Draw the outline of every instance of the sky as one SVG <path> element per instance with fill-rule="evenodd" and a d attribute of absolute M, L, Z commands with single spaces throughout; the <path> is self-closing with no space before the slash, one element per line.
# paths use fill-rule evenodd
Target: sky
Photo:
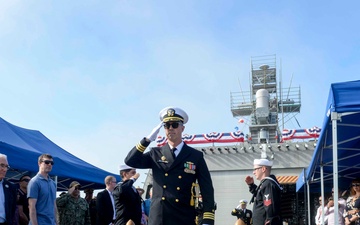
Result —
<path fill-rule="evenodd" d="M 112 173 L 118 173 L 118 167 L 131 149 L 159 123 L 159 111 L 168 106 L 178 106 L 189 114 L 184 134 L 200 134 L 214 132 L 231 132 L 237 126 L 247 132 L 246 127 L 238 123 L 238 119 L 233 117 L 230 108 L 230 92 L 249 91 L 250 58 L 255 56 L 276 55 L 277 68 L 281 68 L 283 86 L 301 87 L 301 113 L 295 116 L 302 128 L 321 127 L 324 119 L 326 103 L 331 83 L 359 80 L 360 50 L 360 33 L 358 22 L 360 18 L 360 1 L 350 1 L 246 1 L 232 0 L 210 1 L 206 0 L 188 1 L 128 1 L 120 0 L 96 1 L 90 0 L 68 1 L 33 1 L 5 0 L 0 2 L 0 117 L 13 124 L 28 129 L 38 130 L 58 145 L 81 159 Z M 289 129 L 299 129 L 297 122 L 291 120 L 284 126 Z M 135 186 L 142 186 L 146 170 L 140 170 L 142 176 Z M 162 128 L 159 135 L 165 135 Z"/>

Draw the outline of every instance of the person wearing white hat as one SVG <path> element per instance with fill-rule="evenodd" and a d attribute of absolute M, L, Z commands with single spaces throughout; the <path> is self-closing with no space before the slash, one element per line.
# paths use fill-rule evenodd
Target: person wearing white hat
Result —
<path fill-rule="evenodd" d="M 254 178 L 250 176 L 245 177 L 245 181 L 249 187 L 249 191 L 254 195 L 249 203 L 254 203 L 253 208 L 253 225 L 262 225 L 266 224 L 273 225 L 282 225 L 281 210 L 281 194 L 282 188 L 274 175 L 270 174 L 273 162 L 266 159 L 255 159 L 253 173 L 256 179 L 260 181 L 259 185 L 254 184 Z"/>
<path fill-rule="evenodd" d="M 148 225 L 157 225 L 161 224 L 166 225 L 195 225 L 195 207 L 192 190 L 198 183 L 200 187 L 203 200 L 204 211 L 202 224 L 214 225 L 214 219 L 215 206 L 214 197 L 214 190 L 209 170 L 203 157 L 203 153 L 187 145 L 182 139 L 182 134 L 185 128 L 184 124 L 188 122 L 189 117 L 185 111 L 177 107 L 167 107 L 159 112 L 161 123 L 152 130 L 148 136 L 144 138 L 130 151 L 125 159 L 125 164 L 138 168 L 151 168 L 153 173 L 153 193 L 151 205 L 151 210 Z M 158 134 L 161 127 L 164 127 L 167 140 L 167 144 L 162 147 L 157 147 L 151 148 L 149 152 L 143 153 L 151 142 L 156 140 Z"/>
<path fill-rule="evenodd" d="M 232 210 L 231 215 L 236 216 L 237 216 L 237 220 L 242 220 L 240 221 L 236 221 L 240 224 L 249 225 L 253 224 L 252 223 L 252 211 L 246 208 L 247 204 L 247 201 L 244 199 L 242 199 L 238 202 L 240 203 L 236 208 Z M 241 223 L 241 221 L 242 221 L 244 223 Z"/>
<path fill-rule="evenodd" d="M 140 174 L 136 172 L 136 169 L 130 166 L 126 165 L 121 165 L 119 166 L 121 181 L 115 187 L 112 193 L 114 200 L 116 215 L 115 221 L 112 223 L 115 225 L 126 225 L 130 220 L 136 225 L 140 225 L 142 216 L 141 202 L 142 200 L 138 192 L 133 185 L 138 178 L 139 178 Z"/>

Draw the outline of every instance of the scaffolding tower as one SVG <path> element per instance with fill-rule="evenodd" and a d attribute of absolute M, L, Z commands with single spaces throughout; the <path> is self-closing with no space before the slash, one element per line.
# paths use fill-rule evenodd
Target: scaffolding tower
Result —
<path fill-rule="evenodd" d="M 301 104 L 301 91 L 300 87 L 295 87 L 281 88 L 281 76 L 278 87 L 276 61 L 276 55 L 268 55 L 264 56 L 251 57 L 251 76 L 250 78 L 251 82 L 250 91 L 232 92 L 230 97 L 231 105 L 231 111 L 234 117 L 238 119 L 245 117 L 248 117 L 247 121 L 249 122 L 249 140 L 253 143 L 265 144 L 268 143 L 278 143 L 280 139 L 281 134 L 279 126 L 279 121 L 289 120 L 290 119 L 300 112 Z"/>

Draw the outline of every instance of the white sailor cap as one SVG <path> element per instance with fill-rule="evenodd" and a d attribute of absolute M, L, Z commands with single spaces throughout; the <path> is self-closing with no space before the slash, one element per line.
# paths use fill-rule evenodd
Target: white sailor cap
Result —
<path fill-rule="evenodd" d="M 247 200 L 243 199 L 242 199 L 238 202 L 241 204 L 247 204 Z"/>
<path fill-rule="evenodd" d="M 254 165 L 265 166 L 267 166 L 272 167 L 273 165 L 273 161 L 270 161 L 266 159 L 254 159 Z"/>
<path fill-rule="evenodd" d="M 125 164 L 124 165 L 120 165 L 119 167 L 119 171 L 133 169 L 135 168 L 129 166 Z"/>
<path fill-rule="evenodd" d="M 161 121 L 165 122 L 176 121 L 180 121 L 184 124 L 186 124 L 188 121 L 188 116 L 186 112 L 181 109 L 177 107 L 169 106 L 171 107 L 167 107 L 161 110 L 159 114 L 160 118 Z"/>

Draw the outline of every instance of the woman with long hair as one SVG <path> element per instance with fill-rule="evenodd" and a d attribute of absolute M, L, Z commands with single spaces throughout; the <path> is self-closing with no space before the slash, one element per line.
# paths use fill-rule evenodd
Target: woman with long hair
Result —
<path fill-rule="evenodd" d="M 355 178 L 351 183 L 350 191 L 350 195 L 347 199 L 346 204 L 346 210 L 344 215 L 345 219 L 345 224 L 348 225 L 360 225 L 360 178 Z"/>

